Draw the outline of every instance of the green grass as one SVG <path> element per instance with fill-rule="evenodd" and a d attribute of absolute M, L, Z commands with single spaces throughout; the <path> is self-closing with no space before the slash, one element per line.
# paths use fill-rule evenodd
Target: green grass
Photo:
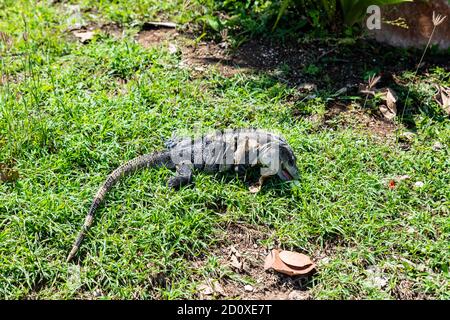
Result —
<path fill-rule="evenodd" d="M 269 236 L 266 242 L 278 241 L 284 248 L 302 251 L 314 257 L 314 252 L 326 252 L 328 257 L 319 264 L 319 272 L 312 280 L 311 293 L 316 299 L 342 298 L 395 299 L 395 289 L 406 280 L 413 295 L 449 300 L 450 204 L 450 121 L 439 113 L 426 85 L 414 84 L 411 97 L 421 102 L 412 118 L 416 124 L 416 136 L 408 152 L 395 143 L 384 142 L 365 131 L 349 126 L 333 130 L 317 127 L 305 118 L 291 116 L 295 108 L 307 108 L 310 113 L 323 114 L 328 93 L 323 91 L 312 107 L 303 103 L 293 106 L 288 99 L 295 90 L 262 73 L 222 77 L 216 69 L 208 70 L 202 77 L 193 77 L 190 70 L 180 66 L 181 56 L 170 54 L 164 46 L 144 50 L 132 37 L 137 32 L 132 23 L 153 19 L 162 12 L 181 20 L 193 18 L 181 8 L 181 1 L 160 6 L 158 2 L 145 2 L 135 11 L 131 10 L 134 0 L 118 6 L 105 1 L 94 7 L 93 1 L 82 1 L 82 8 L 92 8 L 106 21 L 124 22 L 128 25 L 126 37 L 120 41 L 101 33 L 87 45 L 76 42 L 65 32 L 67 16 L 62 5 L 49 6 L 21 0 L 24 10 L 14 1 L 2 1 L 0 13 L 0 29 L 15 38 L 11 48 L 1 47 L 1 72 L 7 80 L 0 87 L 0 161 L 17 169 L 21 177 L 15 182 L 0 182 L 0 298 L 94 298 L 94 291 L 106 298 L 192 298 L 201 279 L 218 277 L 219 266 L 212 250 L 225 223 L 238 221 L 264 228 Z M 164 183 L 172 173 L 166 169 L 143 171 L 123 180 L 109 195 L 105 205 L 98 211 L 95 222 L 74 263 L 66 264 L 65 259 L 97 188 L 112 169 L 135 156 L 163 148 L 163 139 L 178 131 L 193 132 L 199 128 L 220 129 L 232 127 L 259 127 L 283 133 L 296 152 L 301 176 L 300 184 L 292 187 L 273 181 L 257 195 L 250 194 L 243 182 L 232 176 L 196 175 L 194 187 L 171 192 Z M 384 288 L 370 285 L 367 268 L 376 266 L 388 281 Z M 390 191 L 383 179 L 405 174 L 412 178 Z M 449 73 L 437 67 L 431 76 L 444 85 L 449 85 Z M 194 256 L 209 262 L 200 268 L 192 265 Z M 213 208 L 216 203 L 226 204 L 226 214 L 220 214 Z M 433 151 L 432 146 L 438 140 L 446 147 L 440 151 Z M 414 181 L 424 181 L 424 188 L 412 188 Z M 25 30 L 29 36 L 26 42 L 21 35 Z M 157 279 L 163 274 L 164 284 Z"/>

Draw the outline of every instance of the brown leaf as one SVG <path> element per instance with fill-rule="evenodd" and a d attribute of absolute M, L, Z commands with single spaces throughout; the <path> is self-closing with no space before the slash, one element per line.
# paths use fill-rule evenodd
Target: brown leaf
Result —
<path fill-rule="evenodd" d="M 214 292 L 213 288 L 210 285 L 206 284 L 202 284 L 197 287 L 197 288 L 202 294 L 207 295 L 212 295 Z"/>
<path fill-rule="evenodd" d="M 235 255 L 232 255 L 231 260 L 231 266 L 234 268 L 238 271 L 242 271 L 243 269 L 243 262 L 238 259 Z"/>
<path fill-rule="evenodd" d="M 214 281 L 213 284 L 213 288 L 214 292 L 218 294 L 223 296 L 227 296 L 223 287 L 218 281 Z"/>
<path fill-rule="evenodd" d="M 241 256 L 240 252 L 233 246 L 230 246 L 230 249 L 231 255 L 235 255 L 236 257 L 240 258 Z"/>
<path fill-rule="evenodd" d="M 439 86 L 438 88 L 439 90 L 437 95 L 435 98 L 435 99 L 437 102 L 449 116 L 450 114 L 450 88 L 442 87 L 444 86 Z"/>
<path fill-rule="evenodd" d="M 222 286 L 217 280 L 213 280 L 209 279 L 203 283 L 198 286 L 197 288 L 200 293 L 204 295 L 218 295 L 227 296 Z"/>
<path fill-rule="evenodd" d="M 380 90 L 381 94 L 381 98 L 384 102 L 384 104 L 380 106 L 380 110 L 384 117 L 390 120 L 391 120 L 396 116 L 397 112 L 396 102 L 397 100 L 396 96 L 393 90 L 389 88 L 385 88 Z"/>
<path fill-rule="evenodd" d="M 13 182 L 19 179 L 19 172 L 16 170 L 12 168 L 9 168 L 6 164 L 2 163 L 0 163 L 0 181 L 9 182 Z"/>

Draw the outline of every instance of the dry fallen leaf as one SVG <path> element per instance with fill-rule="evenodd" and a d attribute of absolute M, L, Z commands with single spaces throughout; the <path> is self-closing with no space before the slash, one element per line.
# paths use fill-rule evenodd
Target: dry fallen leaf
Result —
<path fill-rule="evenodd" d="M 397 112 L 396 102 L 397 100 L 396 96 L 393 90 L 389 88 L 385 88 L 380 90 L 381 94 L 381 98 L 384 102 L 384 104 L 380 106 L 380 110 L 384 117 L 390 120 L 391 120 L 396 116 Z"/>
<path fill-rule="evenodd" d="M 231 258 L 231 266 L 237 270 L 238 271 L 242 271 L 243 269 L 243 262 L 238 259 L 234 254 Z"/>
<path fill-rule="evenodd" d="M 442 87 L 444 86 L 439 86 L 438 89 L 438 93 L 435 99 L 437 102 L 449 116 L 450 114 L 450 88 Z"/>
<path fill-rule="evenodd" d="M 84 43 L 91 40 L 93 38 L 95 33 L 93 31 L 89 31 L 85 30 L 87 31 L 74 31 L 73 33 L 75 37 L 79 38 L 80 42 Z"/>
<path fill-rule="evenodd" d="M 306 91 L 308 92 L 313 91 L 317 91 L 317 85 L 312 83 L 302 83 L 296 88 L 300 91 Z"/>
<path fill-rule="evenodd" d="M 0 181 L 11 182 L 18 180 L 19 176 L 19 174 L 17 170 L 10 168 L 5 164 L 4 163 L 0 163 Z"/>
<path fill-rule="evenodd" d="M 264 264 L 264 270 L 266 271 L 272 268 L 273 265 L 275 260 L 275 251 L 277 250 L 271 250 L 267 256 L 266 256 Z"/>
<path fill-rule="evenodd" d="M 381 289 L 385 287 L 388 283 L 388 278 L 382 274 L 381 270 L 375 266 L 371 266 L 366 269 L 367 278 L 366 282 L 369 286 Z"/>
<path fill-rule="evenodd" d="M 385 184 L 391 184 L 393 183 L 395 187 L 396 182 L 397 183 L 399 183 L 403 181 L 408 180 L 411 178 L 409 175 L 399 175 L 397 176 L 391 177 L 382 179 L 382 183 Z"/>
<path fill-rule="evenodd" d="M 311 295 L 310 292 L 306 291 L 297 290 L 293 290 L 290 294 L 289 292 L 288 299 L 291 300 L 307 300 L 311 299 Z"/>
<path fill-rule="evenodd" d="M 230 249 L 231 255 L 235 255 L 236 257 L 240 258 L 241 256 L 240 252 L 233 246 L 230 246 Z"/>
<path fill-rule="evenodd" d="M 348 91 L 347 87 L 342 87 L 344 88 L 341 88 L 335 92 L 335 93 L 330 96 L 331 97 L 337 97 L 341 95 L 346 93 Z"/>
<path fill-rule="evenodd" d="M 216 280 L 212 280 L 210 279 L 199 285 L 197 288 L 200 293 L 204 295 L 214 295 L 212 294 L 226 296 L 224 289 L 220 283 Z"/>
<path fill-rule="evenodd" d="M 197 287 L 197 288 L 202 294 L 207 295 L 212 295 L 214 292 L 213 288 L 210 285 L 206 284 L 202 284 Z"/>
<path fill-rule="evenodd" d="M 223 287 L 218 281 L 214 281 L 213 284 L 213 286 L 214 292 L 223 296 L 227 296 Z"/>
<path fill-rule="evenodd" d="M 399 140 L 406 142 L 412 142 L 416 136 L 417 135 L 412 132 L 404 132 L 399 135 Z"/>

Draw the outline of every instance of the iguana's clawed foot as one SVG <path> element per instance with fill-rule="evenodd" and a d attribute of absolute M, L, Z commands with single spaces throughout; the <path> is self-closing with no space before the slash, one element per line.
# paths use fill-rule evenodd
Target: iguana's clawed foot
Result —
<path fill-rule="evenodd" d="M 180 176 L 176 176 L 168 179 L 168 186 L 169 188 L 177 190 L 184 186 L 185 186 L 191 183 L 191 181 L 190 177 Z"/>
<path fill-rule="evenodd" d="M 176 167 L 177 173 L 177 175 L 168 179 L 168 187 L 174 189 L 178 189 L 191 183 L 192 183 L 192 171 L 190 166 L 186 164 L 181 164 Z"/>
<path fill-rule="evenodd" d="M 256 183 L 251 185 L 249 188 L 250 193 L 255 194 L 259 192 L 261 190 L 262 186 L 259 182 Z"/>
<path fill-rule="evenodd" d="M 267 177 L 261 176 L 259 180 L 255 183 L 251 185 L 250 185 L 249 189 L 250 193 L 256 194 L 256 193 L 260 192 L 261 189 L 264 182 Z"/>

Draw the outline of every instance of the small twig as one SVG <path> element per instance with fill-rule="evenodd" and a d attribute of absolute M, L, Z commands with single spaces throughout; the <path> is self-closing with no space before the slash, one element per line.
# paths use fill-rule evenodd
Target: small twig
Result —
<path fill-rule="evenodd" d="M 323 53 L 318 57 L 316 58 L 315 62 L 318 62 L 319 61 L 324 57 L 337 50 L 338 48 L 339 47 L 335 47 Z"/>

